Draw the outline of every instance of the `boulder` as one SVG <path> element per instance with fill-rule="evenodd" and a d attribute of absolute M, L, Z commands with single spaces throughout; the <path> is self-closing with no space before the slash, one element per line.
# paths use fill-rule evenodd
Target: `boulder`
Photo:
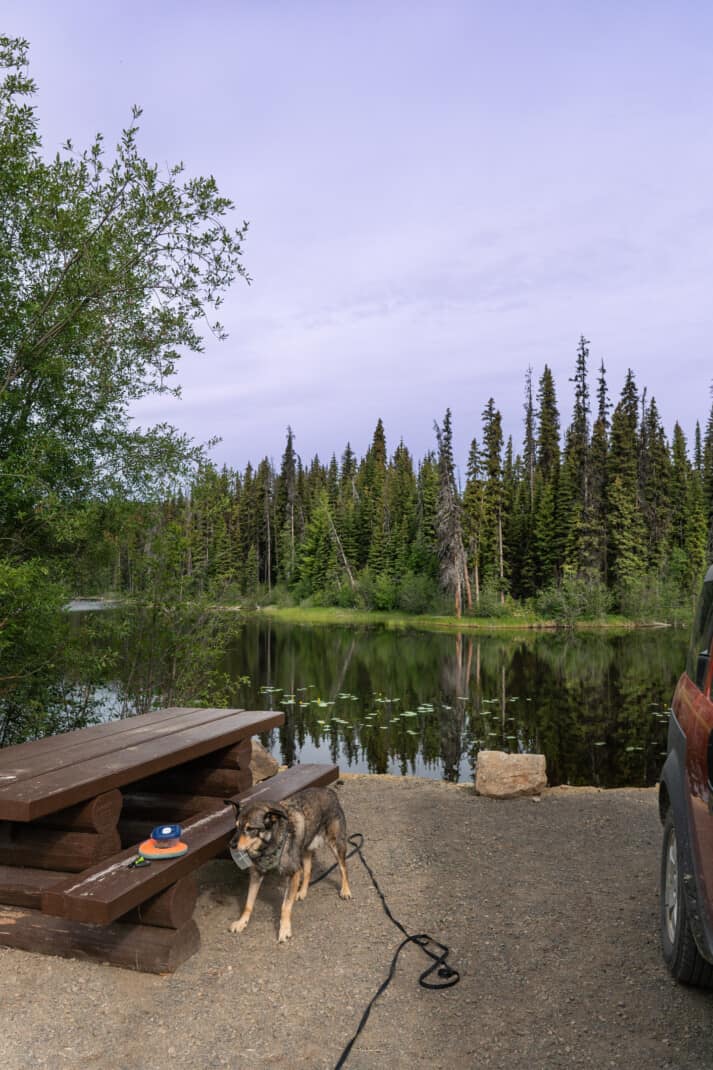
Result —
<path fill-rule="evenodd" d="M 546 765 L 545 755 L 539 754 L 508 754 L 503 752 L 486 750 L 478 752 L 476 770 L 475 789 L 478 794 L 499 798 L 510 798 L 529 795 L 538 795 L 547 786 Z"/>
<path fill-rule="evenodd" d="M 258 783 L 273 776 L 278 772 L 279 764 L 277 760 L 263 747 L 259 741 L 253 738 L 251 742 L 252 754 L 251 752 L 250 768 L 252 775 L 253 783 Z"/>

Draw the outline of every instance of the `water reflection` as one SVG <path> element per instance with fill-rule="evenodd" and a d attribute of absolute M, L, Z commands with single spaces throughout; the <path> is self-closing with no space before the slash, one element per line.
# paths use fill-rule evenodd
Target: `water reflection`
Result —
<path fill-rule="evenodd" d="M 471 778 L 478 751 L 483 748 L 546 753 L 549 783 L 594 784 L 606 787 L 653 784 L 659 775 L 666 738 L 666 711 L 685 658 L 687 634 L 668 630 L 637 631 L 615 636 L 604 634 L 527 634 L 472 637 L 372 628 L 291 626 L 250 619 L 231 644 L 227 660 L 229 676 L 251 678 L 235 690 L 232 701 L 251 708 L 282 708 L 287 721 L 264 740 L 284 762 L 332 759 L 345 770 L 425 775 L 454 781 Z"/>
<path fill-rule="evenodd" d="M 688 633 L 666 629 L 634 631 L 623 634 L 509 633 L 473 636 L 378 628 L 286 625 L 256 617 L 246 619 L 180 604 L 62 615 L 57 634 L 47 625 L 34 631 L 49 650 L 21 651 L 25 660 L 14 673 L 7 650 L 5 685 L 0 690 L 0 744 L 80 726 L 94 719 L 128 715 L 167 705 L 237 706 L 250 709 L 283 709 L 286 723 L 263 740 L 283 762 L 334 760 L 343 770 L 422 775 L 454 781 L 471 779 L 478 751 L 483 748 L 545 753 L 550 783 L 640 786 L 654 783 L 660 771 L 666 739 L 666 711 L 685 660 Z M 33 672 L 20 671 L 28 660 Z"/>

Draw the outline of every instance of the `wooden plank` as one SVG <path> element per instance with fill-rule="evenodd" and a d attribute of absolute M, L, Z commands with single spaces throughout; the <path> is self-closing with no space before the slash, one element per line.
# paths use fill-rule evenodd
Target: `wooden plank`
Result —
<path fill-rule="evenodd" d="M 252 785 L 252 775 L 250 769 L 223 769 L 199 768 L 192 762 L 185 765 L 177 766 L 165 772 L 135 784 L 135 789 L 140 792 L 149 792 L 202 795 L 226 798 L 245 790 Z"/>
<path fill-rule="evenodd" d="M 156 926 L 173 929 L 182 928 L 192 918 L 198 894 L 198 884 L 194 875 L 189 875 L 172 884 L 164 891 L 140 904 L 137 908 L 120 918 L 121 922 Z"/>
<path fill-rule="evenodd" d="M 18 758 L 22 764 L 28 754 L 43 754 L 75 747 L 78 740 L 93 740 L 109 736 L 120 735 L 127 730 L 131 730 L 143 723 L 162 723 L 197 711 L 199 707 L 170 707 L 151 711 L 145 714 L 136 715 L 68 731 L 13 745 L 0 749 L 0 771 L 5 771 L 13 766 Z"/>
<path fill-rule="evenodd" d="M 235 742 L 241 739 L 283 723 L 284 713 L 269 711 L 243 711 L 196 727 L 175 732 L 167 736 L 82 762 L 64 769 L 53 770 L 42 775 L 0 789 L 0 820 L 29 821 L 83 801 L 93 795 L 132 783 Z"/>
<path fill-rule="evenodd" d="M 244 808 L 249 804 L 257 801 L 280 802 L 296 792 L 308 787 L 328 786 L 339 778 L 339 766 L 328 764 L 305 764 L 293 766 L 261 782 L 232 798 Z"/>
<path fill-rule="evenodd" d="M 41 903 L 42 895 L 54 885 L 67 879 L 68 874 L 64 872 L 40 869 L 15 865 L 0 865 L 0 903 L 32 908 L 41 909 Z"/>
<path fill-rule="evenodd" d="M 216 812 L 224 808 L 222 799 L 211 796 L 137 792 L 133 787 L 124 794 L 121 821 L 141 820 L 151 822 L 155 825 L 174 821 L 180 823 L 202 812 Z"/>
<path fill-rule="evenodd" d="M 200 933 L 193 920 L 177 930 L 149 925 L 118 923 L 104 927 L 83 924 L 48 916 L 36 910 L 0 907 L 0 945 L 35 952 L 98 962 L 150 973 L 170 973 L 200 948 Z"/>
<path fill-rule="evenodd" d="M 142 724 L 135 724 L 119 734 L 87 740 L 78 732 L 74 743 L 71 747 L 60 750 L 50 750 L 42 754 L 26 753 L 23 760 L 7 766 L 0 776 L 0 781 L 11 794 L 13 786 L 20 782 L 57 770 L 68 770 L 95 758 L 106 756 L 161 739 L 170 747 L 170 737 L 189 729 L 221 721 L 242 711 L 231 709 L 207 709 L 188 710 L 184 715 L 156 723 L 142 720 Z"/>
<path fill-rule="evenodd" d="M 0 865 L 28 866 L 39 869 L 60 870 L 79 873 L 113 855 L 121 848 L 121 841 L 117 827 L 107 832 L 79 832 L 49 829 L 29 824 L 20 824 L 12 827 L 9 838 L 5 834 L 0 839 Z"/>
<path fill-rule="evenodd" d="M 104 832 L 116 828 L 123 805 L 123 796 L 117 788 L 109 792 L 105 792 L 86 802 L 48 815 L 41 819 L 43 824 L 48 827 L 66 830 Z"/>
<path fill-rule="evenodd" d="M 135 855 L 135 849 L 125 850 L 103 863 L 48 890 L 42 897 L 42 908 L 46 913 L 105 926 L 191 871 L 204 862 L 225 850 L 234 828 L 233 808 L 226 807 L 215 813 L 200 815 L 184 824 L 182 838 L 189 846 L 188 853 L 178 858 L 153 862 L 148 866 L 129 869 L 128 864 Z M 250 788 L 234 798 L 243 805 L 254 800 L 279 801 L 305 787 L 326 785 L 337 779 L 340 770 L 335 765 L 298 765 Z"/>
<path fill-rule="evenodd" d="M 192 763 L 195 767 L 204 767 L 226 769 L 238 769 L 243 770 L 249 768 L 252 755 L 252 740 L 248 738 L 234 745 L 197 760 Z"/>

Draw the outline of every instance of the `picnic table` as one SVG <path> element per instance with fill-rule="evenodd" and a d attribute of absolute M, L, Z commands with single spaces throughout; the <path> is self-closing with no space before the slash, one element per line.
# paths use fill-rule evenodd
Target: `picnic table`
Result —
<path fill-rule="evenodd" d="M 251 737 L 284 722 L 282 712 L 174 707 L 4 748 L 0 755 L 0 946 L 89 959 L 151 972 L 171 972 L 199 948 L 200 936 L 192 914 L 197 896 L 196 869 L 207 860 L 225 853 L 234 825 L 234 809 L 226 800 L 244 804 L 257 798 L 278 802 L 304 787 L 329 784 L 339 777 L 336 765 L 296 765 L 254 785 L 250 768 Z M 139 867 L 130 867 L 140 844 L 157 824 L 181 823 L 186 854 Z"/>

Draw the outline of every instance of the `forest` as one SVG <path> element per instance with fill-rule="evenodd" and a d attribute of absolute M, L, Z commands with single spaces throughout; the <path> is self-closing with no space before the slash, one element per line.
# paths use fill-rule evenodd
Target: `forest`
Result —
<path fill-rule="evenodd" d="M 501 416 L 492 397 L 485 404 L 478 436 L 472 438 L 463 486 L 456 477 L 451 410 L 434 427 L 434 450 L 416 462 L 403 440 L 389 452 L 383 421 L 378 420 L 366 455 L 357 458 L 348 443 L 325 463 L 316 456 L 305 463 L 296 452 L 294 431 L 288 427 L 279 469 L 267 458 L 238 470 L 202 462 L 191 482 L 159 501 L 123 500 L 105 504 L 102 537 L 84 560 L 83 588 L 121 592 L 141 598 L 169 589 L 180 598 L 207 596 L 224 602 L 329 605 L 411 613 L 433 612 L 497 616 L 527 604 L 539 616 L 563 621 L 604 616 L 612 610 L 635 619 L 688 613 L 708 557 L 708 535 L 713 507 L 713 415 L 703 434 L 697 424 L 692 452 L 678 423 L 669 442 L 654 401 L 629 370 L 616 405 L 609 398 L 604 363 L 600 364 L 593 398 L 589 380 L 590 344 L 581 337 L 573 368 L 574 406 L 563 434 L 555 381 L 547 365 L 535 383 L 531 368 L 525 374 L 522 439 L 516 446 L 504 436 Z"/>

